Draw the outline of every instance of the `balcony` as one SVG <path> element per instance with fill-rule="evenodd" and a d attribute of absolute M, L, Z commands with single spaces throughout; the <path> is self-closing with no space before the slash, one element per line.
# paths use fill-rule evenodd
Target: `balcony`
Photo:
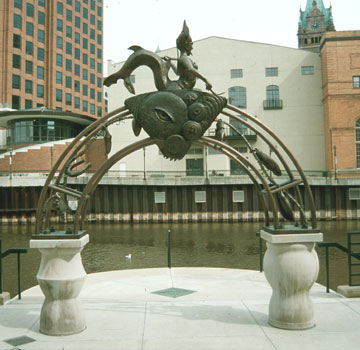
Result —
<path fill-rule="evenodd" d="M 239 129 L 239 130 L 248 141 L 256 141 L 257 139 L 257 135 L 255 132 L 248 128 L 244 127 L 240 128 Z M 233 130 L 228 127 L 225 127 L 225 140 L 242 140 L 242 137 L 239 135 Z M 215 128 L 211 128 L 206 132 L 205 136 L 211 137 L 215 138 L 215 133 L 216 129 Z"/>
<path fill-rule="evenodd" d="M 264 100 L 263 102 L 263 106 L 264 110 L 278 109 L 282 109 L 283 107 L 283 100 L 279 99 L 273 99 L 269 100 Z"/>

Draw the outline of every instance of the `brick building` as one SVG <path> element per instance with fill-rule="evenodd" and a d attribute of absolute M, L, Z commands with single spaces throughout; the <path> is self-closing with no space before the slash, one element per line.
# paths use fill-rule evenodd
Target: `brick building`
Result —
<path fill-rule="evenodd" d="M 49 147 L 59 148 L 58 142 L 75 136 L 94 120 L 106 114 L 106 108 L 103 91 L 103 0 L 7 0 L 0 3 L 0 152 L 7 152 L 3 159 L 10 156 L 11 150 L 14 163 L 21 148 L 44 143 Z M 20 162 L 24 169 L 18 170 L 42 169 L 44 166 L 34 166 L 39 160 L 31 147 L 27 151 L 27 160 L 34 152 L 33 166 L 25 167 L 26 162 Z M 51 164 L 50 152 L 47 160 L 42 159 L 42 163 Z M 0 159 L 0 168 L 5 161 Z"/>
<path fill-rule="evenodd" d="M 343 171 L 349 175 L 358 173 L 360 166 L 360 31 L 326 32 L 321 43 L 322 76 L 323 92 L 325 136 L 325 148 L 326 170 L 337 170 L 340 176 Z"/>

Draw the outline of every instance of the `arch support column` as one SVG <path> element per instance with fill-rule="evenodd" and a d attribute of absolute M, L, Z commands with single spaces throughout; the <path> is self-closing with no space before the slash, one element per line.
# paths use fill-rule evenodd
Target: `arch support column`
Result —
<path fill-rule="evenodd" d="M 30 241 L 30 248 L 38 248 L 41 254 L 41 261 L 37 277 L 40 287 L 45 296 L 40 316 L 40 331 L 45 334 L 50 335 L 68 335 L 78 333 L 84 330 L 86 327 L 85 319 L 80 301 L 78 298 L 86 277 L 86 273 L 83 266 L 80 253 L 83 248 L 89 241 L 89 237 L 87 234 L 79 239 L 34 239 Z"/>
<path fill-rule="evenodd" d="M 287 234 L 273 234 L 263 230 L 261 232 L 261 238 L 267 242 L 267 250 L 264 257 L 264 268 L 265 276 L 272 288 L 272 294 L 269 306 L 269 312 L 268 321 L 270 325 L 279 328 L 291 330 L 298 330 L 311 328 L 315 326 L 312 303 L 310 295 L 310 290 L 318 276 L 319 270 L 319 260 L 315 248 L 315 242 L 321 242 L 323 239 L 323 234 L 319 232 L 309 233 L 298 233 L 299 229 Z"/>

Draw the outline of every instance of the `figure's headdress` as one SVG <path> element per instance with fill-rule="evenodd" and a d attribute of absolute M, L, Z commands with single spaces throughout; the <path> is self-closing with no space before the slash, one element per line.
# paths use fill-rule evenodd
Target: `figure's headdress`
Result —
<path fill-rule="evenodd" d="M 189 40 L 192 40 L 189 33 L 189 29 L 187 25 L 186 26 L 186 21 L 184 20 L 183 28 L 182 31 L 178 37 L 176 41 L 176 45 L 179 50 L 181 50 L 184 46 L 185 42 Z"/>

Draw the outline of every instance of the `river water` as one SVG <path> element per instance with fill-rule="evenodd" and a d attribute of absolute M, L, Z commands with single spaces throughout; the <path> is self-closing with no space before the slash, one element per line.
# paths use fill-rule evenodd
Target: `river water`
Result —
<path fill-rule="evenodd" d="M 90 237 L 90 242 L 84 249 L 82 253 L 83 262 L 86 272 L 90 273 L 113 270 L 164 267 L 168 267 L 168 230 L 171 230 L 171 263 L 173 267 L 217 267 L 259 270 L 259 239 L 255 234 L 262 228 L 262 223 L 222 223 L 120 224 L 97 224 L 93 223 L 87 225 L 86 229 Z M 30 225 L 1 225 L 0 230 L 0 237 L 3 251 L 12 248 L 28 248 L 34 227 Z M 337 242 L 345 246 L 347 245 L 347 232 L 360 230 L 358 221 L 331 221 L 329 222 L 319 222 L 319 228 L 324 233 L 324 242 Z M 330 248 L 330 287 L 335 290 L 337 285 L 348 284 L 348 271 L 346 254 L 334 248 Z M 21 288 L 24 290 L 37 284 L 36 275 L 40 262 L 40 255 L 37 249 L 28 249 L 28 253 L 21 256 Z M 9 291 L 12 297 L 17 295 L 17 255 L 11 255 L 3 259 L 3 291 Z M 325 285 L 325 248 L 317 248 L 320 261 L 320 270 L 318 282 Z"/>

